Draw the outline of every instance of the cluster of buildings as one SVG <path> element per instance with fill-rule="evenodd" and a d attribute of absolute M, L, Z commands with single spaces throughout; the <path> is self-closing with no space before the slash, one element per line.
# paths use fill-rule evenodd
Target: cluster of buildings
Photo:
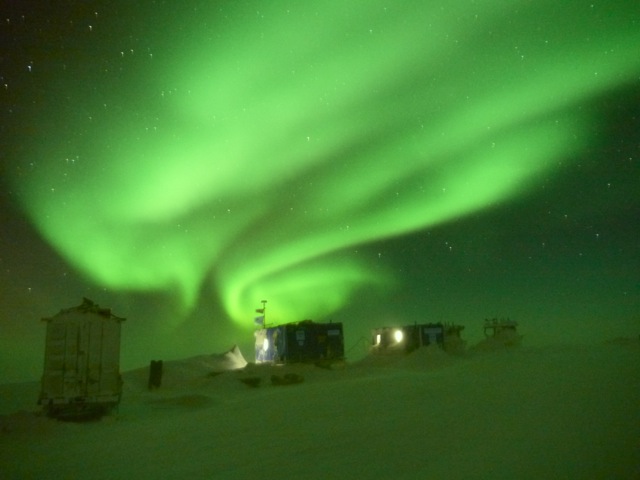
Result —
<path fill-rule="evenodd" d="M 273 326 L 259 328 L 255 333 L 255 363 L 328 362 L 345 359 L 343 323 L 317 323 L 309 320 Z M 374 355 L 409 353 L 421 347 L 436 346 L 449 353 L 459 353 L 466 349 L 466 341 L 462 339 L 461 333 L 465 327 L 457 324 L 439 322 L 374 328 L 371 332 L 369 352 Z M 507 319 L 485 319 L 484 332 L 486 342 L 508 346 L 520 345 L 522 337 L 517 331 L 517 322 Z M 264 308 L 259 310 L 264 314 Z"/>
<path fill-rule="evenodd" d="M 119 404 L 122 392 L 122 380 L 119 367 L 121 323 L 126 319 L 114 315 L 110 309 L 102 308 L 85 297 L 81 305 L 62 310 L 54 316 L 42 319 L 47 323 L 44 368 L 38 402 L 48 414 L 57 418 L 87 416 L 105 413 Z M 319 323 L 311 320 L 268 326 L 264 322 L 266 300 L 257 312 L 263 314 L 258 318 L 260 326 L 255 332 L 255 363 L 302 363 L 329 364 L 345 359 L 344 332 L 343 323 Z M 464 326 L 447 323 L 416 324 L 401 326 L 385 326 L 372 329 L 369 351 L 374 355 L 404 354 L 423 347 L 436 346 L 452 354 L 466 349 L 466 343 L 461 337 Z M 486 319 L 484 326 L 485 339 L 507 346 L 520 344 L 521 337 L 517 332 L 517 323 L 508 319 Z M 160 386 L 162 363 L 153 361 L 150 368 L 150 388 Z"/>

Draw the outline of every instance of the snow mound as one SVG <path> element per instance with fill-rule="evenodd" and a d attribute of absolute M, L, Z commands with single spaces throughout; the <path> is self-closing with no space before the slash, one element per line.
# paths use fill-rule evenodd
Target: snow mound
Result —
<path fill-rule="evenodd" d="M 516 348 L 522 345 L 522 336 L 515 334 L 504 334 L 499 336 L 486 338 L 470 348 L 470 351 L 491 351 L 502 350 L 508 348 Z"/>
<path fill-rule="evenodd" d="M 407 369 L 424 370 L 428 370 L 440 368 L 456 364 L 458 355 L 448 353 L 439 346 L 435 345 L 424 346 L 409 353 L 399 352 L 376 354 L 371 354 L 354 363 L 354 366 L 363 367 L 389 367 Z"/>
<path fill-rule="evenodd" d="M 245 368 L 236 372 L 237 378 L 240 382 L 248 386 L 252 386 L 287 385 L 305 382 L 315 382 L 340 377 L 346 367 L 342 366 L 338 368 L 326 368 L 323 366 L 310 363 L 276 364 L 259 364 L 249 363 Z M 297 378 L 297 382 L 292 380 Z"/>
<path fill-rule="evenodd" d="M 186 387 L 199 387 L 207 384 L 211 376 L 228 371 L 238 370 L 243 368 L 248 364 L 236 344 L 229 351 L 219 354 L 200 355 L 181 360 L 164 361 L 162 368 L 161 386 L 162 390 Z M 148 366 L 126 372 L 123 375 L 125 390 L 138 391 L 148 389 L 149 372 L 150 368 Z"/>
<path fill-rule="evenodd" d="M 418 369 L 435 369 L 450 366 L 456 363 L 456 357 L 446 352 L 440 347 L 436 345 L 430 345 L 418 349 L 403 357 L 398 361 L 396 365 L 401 368 Z"/>

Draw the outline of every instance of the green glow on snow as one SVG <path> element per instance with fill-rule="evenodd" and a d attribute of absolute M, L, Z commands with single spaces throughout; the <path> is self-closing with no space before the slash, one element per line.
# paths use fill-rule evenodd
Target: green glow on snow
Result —
<path fill-rule="evenodd" d="M 250 327 L 253 309 L 267 298 L 272 320 L 288 321 L 325 315 L 344 306 L 355 288 L 393 281 L 370 260 L 347 254 L 357 246 L 447 222 L 522 194 L 541 177 L 588 145 L 588 135 L 596 120 L 584 105 L 592 98 L 639 78 L 640 29 L 633 22 L 637 7 L 617 4 L 602 11 L 587 2 L 483 2 L 483 7 L 460 1 L 395 4 L 391 2 L 229 2 L 225 11 L 201 11 L 174 20 L 187 32 L 170 39 L 158 36 L 144 83 L 133 80 L 128 91 L 112 92 L 96 78 L 95 100 L 86 93 L 86 102 L 106 105 L 91 112 L 91 121 L 81 112 L 60 120 L 61 126 L 37 140 L 33 154 L 38 167 L 18 180 L 26 208 L 39 230 L 68 261 L 96 281 L 113 289 L 176 290 L 186 309 L 193 307 L 205 279 L 210 278 L 231 318 Z"/>

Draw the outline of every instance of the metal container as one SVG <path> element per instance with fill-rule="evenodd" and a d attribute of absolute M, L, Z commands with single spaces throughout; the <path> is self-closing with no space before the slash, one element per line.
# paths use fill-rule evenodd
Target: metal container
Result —
<path fill-rule="evenodd" d="M 47 325 L 44 365 L 38 404 L 42 405 L 47 414 L 57 418 L 91 416 L 106 413 L 120 403 L 122 389 L 122 380 L 119 369 L 121 324 L 125 319 L 112 314 L 110 309 L 101 308 L 86 297 L 80 306 L 62 310 L 54 316 L 42 319 Z"/>

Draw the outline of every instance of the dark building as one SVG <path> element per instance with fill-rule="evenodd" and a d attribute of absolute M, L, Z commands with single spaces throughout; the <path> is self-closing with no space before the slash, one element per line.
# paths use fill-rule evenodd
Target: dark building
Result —
<path fill-rule="evenodd" d="M 398 327 L 384 327 L 373 329 L 372 332 L 371 352 L 377 354 L 400 352 L 408 353 L 418 348 L 431 345 L 437 345 L 448 351 L 458 350 L 464 348 L 465 343 L 461 338 L 460 333 L 464 328 L 463 326 L 439 323 L 430 323 L 426 324 L 417 324 Z"/>
<path fill-rule="evenodd" d="M 255 359 L 256 363 L 272 362 L 279 363 L 313 362 L 339 360 L 344 358 L 344 339 L 342 323 L 315 323 L 309 319 L 299 322 L 264 328 L 255 332 L 256 339 L 255 346 Z"/>

